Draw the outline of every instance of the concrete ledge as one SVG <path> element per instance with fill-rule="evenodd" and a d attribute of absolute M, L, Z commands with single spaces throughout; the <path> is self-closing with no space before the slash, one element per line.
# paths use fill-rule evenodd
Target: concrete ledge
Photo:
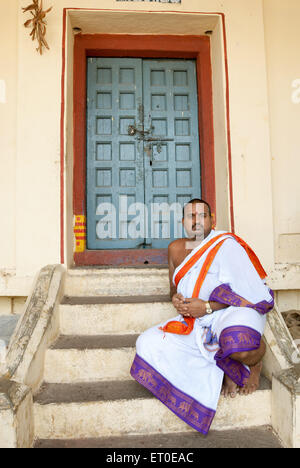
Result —
<path fill-rule="evenodd" d="M 267 280 L 268 284 L 272 290 L 299 290 L 300 278 L 300 264 L 294 263 L 295 264 L 289 263 L 284 264 L 276 264 L 274 269 L 269 273 Z"/>
<path fill-rule="evenodd" d="M 69 279 L 87 275 L 92 276 L 104 275 L 107 273 L 117 276 L 119 274 L 125 277 L 127 273 L 130 275 L 135 274 L 147 275 L 151 276 L 156 273 L 160 272 L 161 277 L 168 278 L 168 266 L 158 266 L 146 265 L 142 267 L 129 266 L 122 268 L 115 266 L 102 266 L 97 268 L 93 267 L 84 267 L 70 268 L 67 272 Z M 286 290 L 299 290 L 300 278 L 300 264 L 294 263 L 281 263 L 275 264 L 274 268 L 268 272 L 267 282 L 270 288 L 275 291 Z M 74 295 L 68 292 L 67 295 Z M 76 289 L 75 290 L 75 294 L 77 294 Z"/>
<path fill-rule="evenodd" d="M 64 272 L 64 268 L 60 265 L 50 265 L 43 268 L 39 273 L 36 280 L 31 294 L 27 299 L 24 313 L 11 339 L 7 355 L 7 377 L 12 378 L 17 381 L 26 384 L 31 387 L 33 391 L 39 386 L 42 380 L 44 355 L 46 348 L 52 343 L 59 333 L 57 306 L 61 298 L 62 292 L 62 281 Z"/>
<path fill-rule="evenodd" d="M 32 447 L 34 436 L 34 423 L 32 394 L 39 386 L 43 378 L 44 360 L 45 351 L 57 336 L 59 332 L 58 319 L 58 310 L 57 306 L 62 296 L 62 282 L 64 270 L 59 264 L 43 268 L 38 274 L 31 293 L 26 302 L 24 314 L 19 321 L 17 327 L 12 336 L 9 345 L 6 360 L 6 374 L 0 381 L 0 443 L 1 447 L 19 448 Z"/>
<path fill-rule="evenodd" d="M 267 321 L 264 335 L 267 346 L 267 352 L 264 358 L 264 374 L 271 380 L 273 375 L 283 370 L 288 369 L 294 366 L 295 362 L 294 363 L 295 356 L 300 356 L 299 351 L 293 339 L 281 314 L 278 310 L 276 304 L 274 309 L 267 314 Z"/>
<path fill-rule="evenodd" d="M 272 424 L 274 429 L 287 448 L 300 448 L 300 365 L 298 364 L 273 376 L 272 409 Z"/>
<path fill-rule="evenodd" d="M 31 389 L 28 387 L 11 380 L 1 379 L 0 384 L 0 448 L 27 448 L 32 446 L 34 438 L 33 419 L 33 405 Z"/>
<path fill-rule="evenodd" d="M 17 297 L 26 297 L 29 295 L 34 277 L 30 276 L 23 277 L 15 275 L 15 271 L 8 272 L 0 271 L 0 296 L 8 297 L 6 296 Z"/>

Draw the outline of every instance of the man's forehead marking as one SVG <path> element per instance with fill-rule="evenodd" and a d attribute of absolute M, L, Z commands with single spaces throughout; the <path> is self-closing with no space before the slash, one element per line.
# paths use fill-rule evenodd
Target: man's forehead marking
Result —
<path fill-rule="evenodd" d="M 194 203 L 190 203 L 185 206 L 185 210 L 190 207 L 191 207 L 190 210 L 191 211 L 195 205 L 197 207 L 195 208 L 201 210 L 202 212 L 205 211 L 205 207 L 207 212 L 208 210 L 208 208 L 206 204 L 205 203 L 195 202 Z"/>

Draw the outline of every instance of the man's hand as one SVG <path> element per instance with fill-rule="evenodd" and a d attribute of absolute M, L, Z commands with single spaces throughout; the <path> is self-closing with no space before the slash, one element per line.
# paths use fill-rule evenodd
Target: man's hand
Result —
<path fill-rule="evenodd" d="M 185 300 L 185 299 L 182 294 L 179 294 L 177 293 L 172 296 L 172 302 L 174 306 L 180 314 L 179 310 L 182 307 Z"/>
<path fill-rule="evenodd" d="M 206 308 L 205 301 L 202 300 L 197 298 L 192 298 L 188 299 L 184 299 L 182 300 L 178 299 L 178 306 L 176 307 L 178 312 L 182 315 L 188 317 L 198 318 L 203 316 L 206 315 Z M 173 298 L 172 301 L 173 303 Z"/>

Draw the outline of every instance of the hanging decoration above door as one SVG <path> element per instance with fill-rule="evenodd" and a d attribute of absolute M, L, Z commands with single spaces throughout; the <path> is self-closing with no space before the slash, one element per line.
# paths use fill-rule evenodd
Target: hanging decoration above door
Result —
<path fill-rule="evenodd" d="M 48 8 L 47 10 L 43 10 L 43 4 L 42 0 L 33 0 L 33 3 L 22 9 L 24 13 L 30 12 L 33 17 L 29 19 L 23 24 L 27 28 L 31 27 L 32 29 L 30 35 L 33 41 L 36 40 L 38 41 L 38 47 L 35 49 L 42 55 L 44 48 L 50 49 L 45 38 L 46 32 L 46 24 L 45 18 L 47 14 L 51 11 L 53 7 Z"/>

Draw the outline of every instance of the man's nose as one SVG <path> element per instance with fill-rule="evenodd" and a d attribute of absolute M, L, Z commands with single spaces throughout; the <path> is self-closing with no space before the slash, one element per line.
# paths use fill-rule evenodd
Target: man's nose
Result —
<path fill-rule="evenodd" d="M 196 224 L 203 225 L 203 219 L 201 215 L 196 215 Z"/>

